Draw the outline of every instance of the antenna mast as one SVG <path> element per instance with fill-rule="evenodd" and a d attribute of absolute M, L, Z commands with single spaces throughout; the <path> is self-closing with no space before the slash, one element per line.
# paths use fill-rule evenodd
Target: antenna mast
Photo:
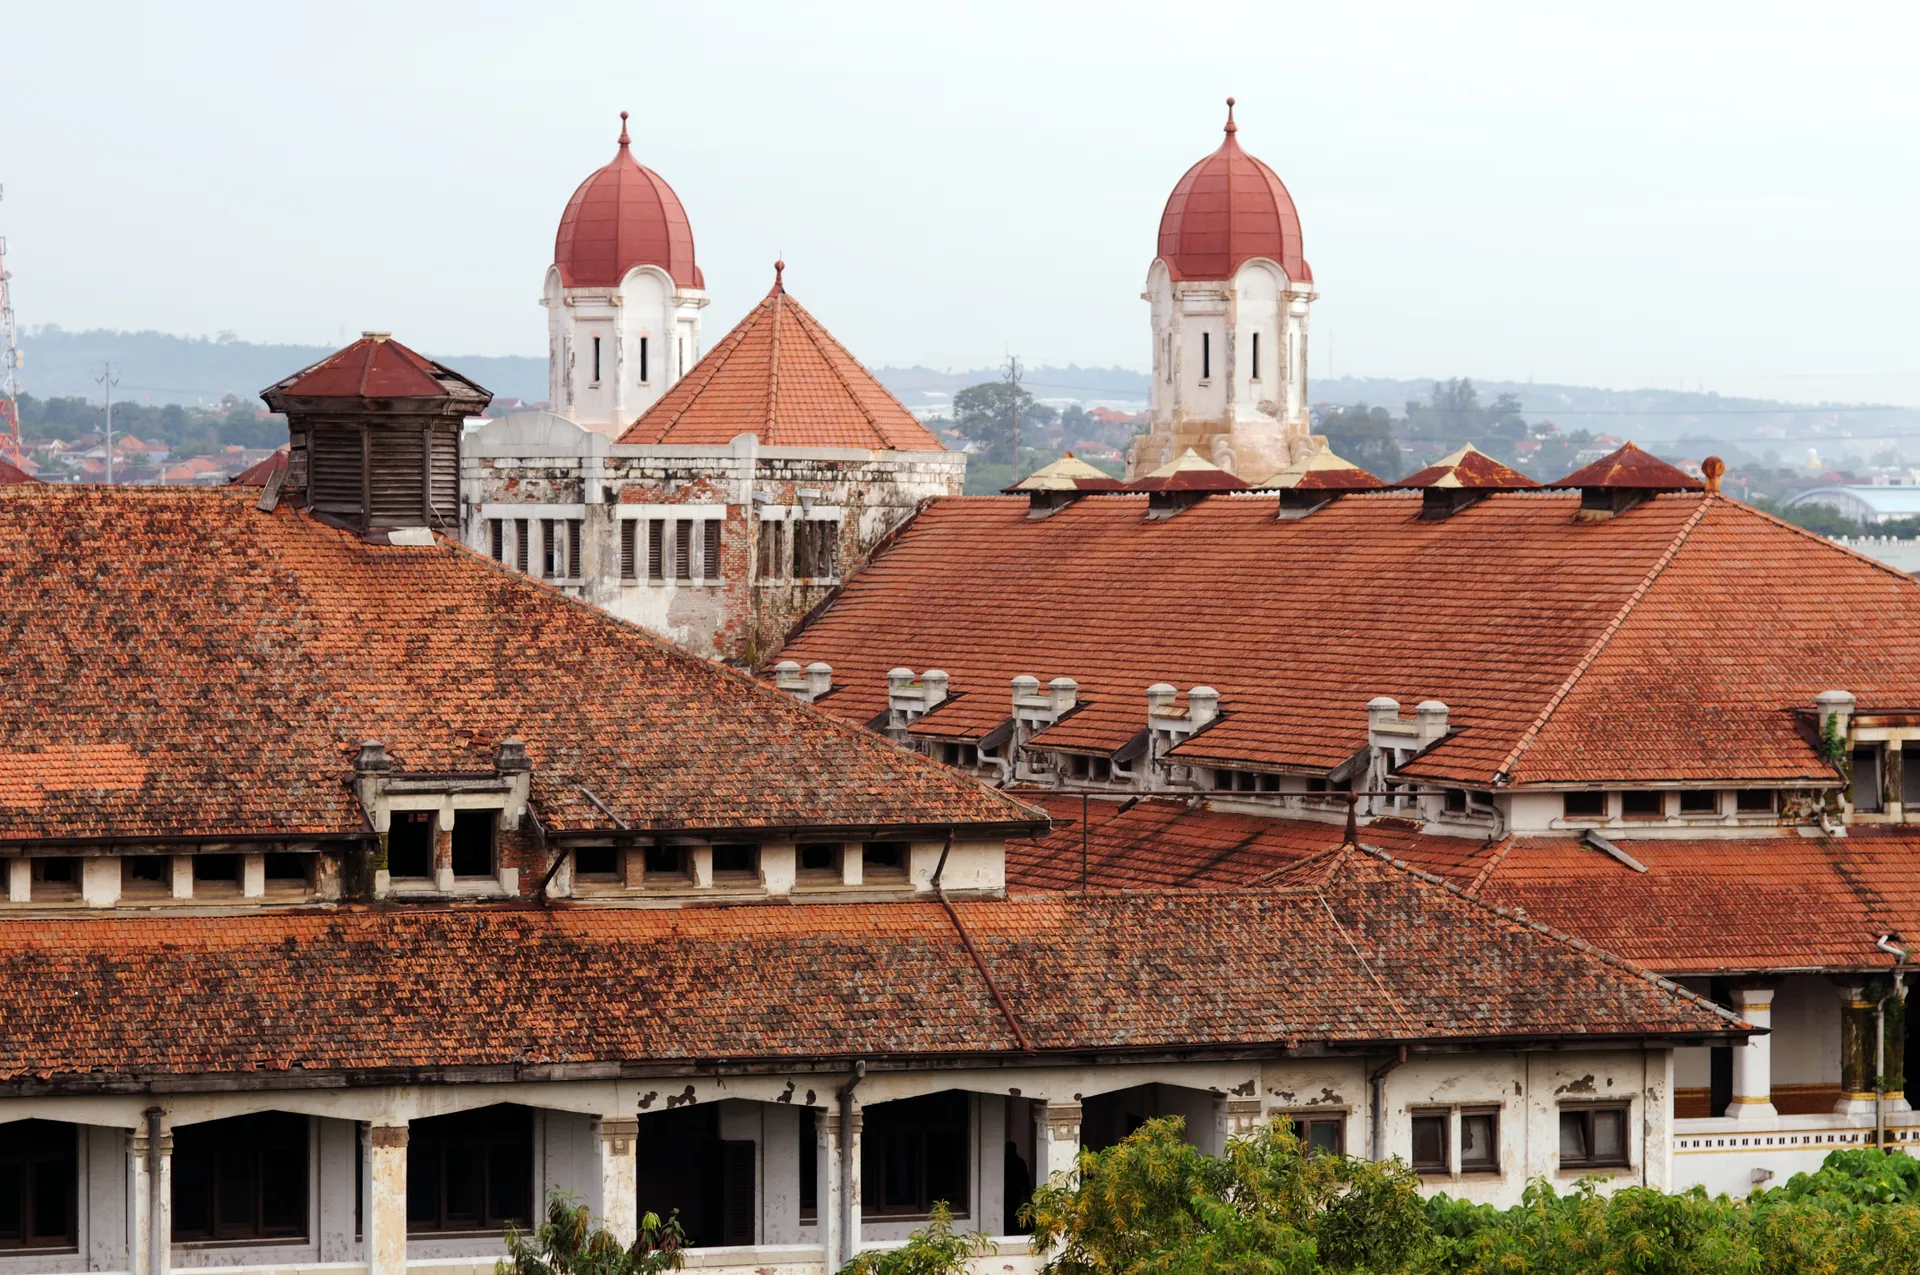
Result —
<path fill-rule="evenodd" d="M 16 371 L 23 360 L 18 346 L 15 318 L 10 296 L 10 274 L 5 265 L 6 240 L 0 235 L 0 458 L 17 466 L 23 460 L 20 442 Z M 0 198 L 5 189 L 0 186 Z"/>

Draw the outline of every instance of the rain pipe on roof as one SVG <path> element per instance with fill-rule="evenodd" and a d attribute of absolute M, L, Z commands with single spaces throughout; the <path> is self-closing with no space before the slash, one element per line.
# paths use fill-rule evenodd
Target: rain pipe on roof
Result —
<path fill-rule="evenodd" d="M 1888 999 L 1905 1000 L 1904 968 L 1910 953 L 1890 941 L 1896 936 L 1884 933 L 1876 938 L 1875 947 L 1896 957 L 1890 988 L 1877 999 L 1875 1008 L 1876 1028 L 1875 1082 L 1876 1150 L 1885 1151 L 1885 1005 Z"/>

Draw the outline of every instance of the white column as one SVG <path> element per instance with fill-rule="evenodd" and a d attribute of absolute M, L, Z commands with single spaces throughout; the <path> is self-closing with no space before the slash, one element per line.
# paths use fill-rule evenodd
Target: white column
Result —
<path fill-rule="evenodd" d="M 636 1167 L 637 1118 L 603 1118 L 600 1122 L 601 1154 L 601 1201 L 604 1228 L 618 1240 L 622 1247 L 631 1247 L 638 1234 L 638 1219 Z"/>
<path fill-rule="evenodd" d="M 265 854 L 249 854 L 242 856 L 242 895 L 246 898 L 259 898 L 265 895 Z"/>
<path fill-rule="evenodd" d="M 171 897 L 178 899 L 187 899 L 193 897 L 193 855 L 177 855 L 171 857 L 170 863 L 171 871 L 170 875 Z"/>
<path fill-rule="evenodd" d="M 30 902 L 31 890 L 31 861 L 24 857 L 8 859 L 6 866 L 6 886 L 8 902 Z"/>
<path fill-rule="evenodd" d="M 1770 1119 L 1779 1114 L 1771 1101 L 1771 1077 L 1770 1060 L 1771 1034 L 1751 1036 L 1745 1045 L 1732 1047 L 1733 1098 L 1724 1115 L 1742 1119 Z M 1732 1010 L 1758 1028 L 1769 1029 L 1774 988 L 1734 988 L 1732 995 Z"/>
<path fill-rule="evenodd" d="M 149 1138 L 148 1175 L 149 1198 L 148 1215 L 149 1239 L 148 1249 L 149 1271 L 152 1275 L 166 1275 L 171 1267 L 171 1159 L 173 1148 L 173 1136 L 170 1126 L 163 1122 L 158 1140 Z"/>
<path fill-rule="evenodd" d="M 1037 1185 L 1048 1182 L 1060 1174 L 1071 1175 L 1076 1171 L 1081 1135 L 1082 1103 L 1072 1101 L 1048 1101 L 1034 1105 Z"/>
<path fill-rule="evenodd" d="M 368 1148 L 370 1188 L 364 1214 L 368 1275 L 406 1275 L 407 1203 L 407 1125 L 373 1125 L 369 1127 Z"/>
<path fill-rule="evenodd" d="M 862 1246 L 862 1136 L 863 1114 L 856 1103 L 846 1120 L 842 1133 L 842 1190 L 844 1259 L 849 1261 L 858 1255 Z"/>
<path fill-rule="evenodd" d="M 112 908 L 119 899 L 121 887 L 121 865 L 118 856 L 91 856 L 82 859 L 82 895 L 87 906 L 97 908 Z"/>
<path fill-rule="evenodd" d="M 128 1202 L 129 1270 L 137 1275 L 151 1270 L 151 1225 L 149 1214 L 151 1191 L 148 1135 L 144 1123 L 132 1132 L 129 1141 L 129 1198 Z"/>
<path fill-rule="evenodd" d="M 841 1233 L 840 1118 L 837 1111 L 816 1109 L 816 1221 L 824 1254 L 824 1264 L 827 1271 L 838 1271 L 845 1263 L 842 1253 Z"/>

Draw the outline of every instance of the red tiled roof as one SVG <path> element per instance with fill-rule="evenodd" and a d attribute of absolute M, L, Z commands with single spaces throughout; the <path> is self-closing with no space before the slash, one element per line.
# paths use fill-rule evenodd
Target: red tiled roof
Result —
<path fill-rule="evenodd" d="M 1733 840 L 1634 839 L 1620 844 L 1649 871 L 1641 874 L 1578 839 L 1520 838 L 1500 848 L 1479 891 L 1480 896 L 1668 975 L 1792 969 L 1856 970 L 1886 967 L 1892 959 L 1873 947 L 1878 934 L 1920 935 L 1920 832 L 1852 827 L 1845 838 L 1776 837 Z"/>
<path fill-rule="evenodd" d="M 264 487 L 274 473 L 286 471 L 289 465 L 288 451 L 281 448 L 253 465 L 232 476 L 230 482 L 236 485 Z"/>
<path fill-rule="evenodd" d="M 533 803 L 547 829 L 611 828 L 585 788 L 634 828 L 976 823 L 1032 825 L 1033 812 L 971 780 L 811 709 L 445 541 L 422 547 L 372 545 L 287 507 L 263 515 L 249 489 L 102 488 L 35 485 L 0 489 L 0 634 L 9 693 L 0 709 L 0 838 L 309 833 L 360 835 L 365 822 L 346 784 L 359 741 L 381 739 L 404 772 L 490 771 L 500 739 L 521 736 L 533 761 Z"/>
<path fill-rule="evenodd" d="M 720 445 L 745 432 L 769 446 L 941 451 L 946 448 L 785 290 L 778 276 L 770 293 L 621 437 L 620 443 Z"/>
<path fill-rule="evenodd" d="M 665 270 L 679 287 L 704 289 L 704 278 L 697 264 L 689 219 L 676 194 L 660 175 L 642 165 L 631 155 L 626 112 L 622 112 L 622 128 L 615 157 L 581 183 L 568 202 L 556 234 L 554 261 L 565 287 L 615 287 L 635 265 L 653 265 Z"/>
<path fill-rule="evenodd" d="M 1127 490 L 1143 492 L 1166 491 L 1225 491 L 1245 489 L 1250 484 L 1199 456 L 1191 447 L 1176 459 L 1127 484 Z"/>
<path fill-rule="evenodd" d="M 1668 491 L 1704 489 L 1701 481 L 1650 454 L 1628 441 L 1613 453 L 1579 469 L 1550 485 L 1555 488 L 1596 487 L 1600 488 Z"/>
<path fill-rule="evenodd" d="M 284 411 L 289 400 L 332 399 L 479 400 L 477 411 L 491 396 L 489 392 L 459 373 L 421 355 L 384 334 L 367 333 L 348 346 L 261 391 L 261 396 L 274 411 Z"/>
<path fill-rule="evenodd" d="M 0 485 L 7 485 L 37 483 L 39 480 L 25 470 L 3 459 L 0 459 Z"/>
<path fill-rule="evenodd" d="M 1366 701 L 1377 695 L 1447 702 L 1454 735 L 1407 767 L 1409 775 L 1484 786 L 1503 773 L 1519 784 L 1674 779 L 1768 783 L 1837 782 L 1794 715 L 1825 688 L 1853 690 L 1862 706 L 1920 704 L 1920 586 L 1907 576 L 1719 496 L 1664 494 L 1604 522 L 1579 522 L 1577 493 L 1496 493 L 1443 521 L 1423 522 L 1413 493 L 1354 493 L 1300 520 L 1277 520 L 1272 498 L 1215 495 L 1171 519 L 1147 521 L 1145 496 L 1091 496 L 1038 521 L 1017 498 L 953 498 L 932 503 L 776 657 L 832 664 L 839 689 L 822 707 L 862 724 L 884 707 L 888 669 L 944 668 L 955 692 L 1005 702 L 1012 676 L 1075 677 L 1086 700 L 1146 717 L 1145 688 L 1154 682 L 1217 687 L 1225 716 L 1179 748 L 1181 757 L 1323 772 L 1366 745 Z"/>
<path fill-rule="evenodd" d="M 1456 488 L 1475 490 L 1517 490 L 1537 488 L 1540 484 L 1469 445 L 1391 485 L 1399 489 Z"/>
<path fill-rule="evenodd" d="M 1014 1054 L 1022 1047 L 945 909 L 932 902 L 717 909 L 491 909 L 18 921 L 0 927 L 0 1080 L 82 1088 L 126 1076 L 246 1075 L 271 1088 L 274 1073 L 528 1067 Z M 1729 1031 L 1734 1021 L 1682 991 L 1360 852 L 1347 852 L 1300 887 L 1235 893 L 1062 896 L 953 905 L 982 962 L 1034 1050 L 1098 1051 L 1570 1037 L 1703 1037 Z"/>
<path fill-rule="evenodd" d="M 1190 805 L 1185 797 L 1144 798 L 1123 812 L 1121 796 L 1092 795 L 1085 804 L 1086 823 L 1083 829 L 1080 794 L 1016 788 L 1017 798 L 1046 810 L 1055 822 L 1046 836 L 1008 841 L 1007 876 L 1010 890 L 1077 891 L 1082 887 L 1083 832 L 1085 837 L 1085 879 L 1093 889 L 1158 890 L 1177 888 L 1238 889 L 1334 850 L 1343 838 L 1341 823 L 1228 812 Z M 1487 843 L 1469 838 L 1425 835 L 1396 820 L 1362 826 L 1360 840 L 1425 871 L 1454 880 L 1472 880 L 1473 868 L 1488 855 Z M 1344 811 L 1336 796 L 1327 807 L 1330 812 Z"/>
<path fill-rule="evenodd" d="M 1312 282 L 1312 272 L 1303 255 L 1301 224 L 1290 194 L 1271 168 L 1239 147 L 1231 99 L 1221 147 L 1188 169 L 1173 189 L 1164 208 L 1158 236 L 1158 257 L 1166 262 L 1173 279 L 1228 279 L 1248 258 L 1265 257 L 1279 264 L 1290 282 Z"/>

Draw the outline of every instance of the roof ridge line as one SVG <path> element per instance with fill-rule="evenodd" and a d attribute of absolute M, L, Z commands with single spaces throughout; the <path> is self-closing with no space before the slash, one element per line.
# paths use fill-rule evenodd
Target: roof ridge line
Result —
<path fill-rule="evenodd" d="M 1479 873 L 1468 887 L 1467 892 L 1471 897 L 1478 898 L 1481 891 L 1507 856 L 1515 842 L 1516 838 L 1510 833 L 1506 837 L 1502 838 Z"/>
<path fill-rule="evenodd" d="M 1710 495 L 1679 529 L 1664 552 L 1621 606 L 1527 728 L 1495 772 L 1494 780 L 1497 784 L 1502 776 L 1509 776 L 1521 757 L 1532 745 L 1553 715 L 1624 624 L 1628 617 L 1676 555 L 1691 533 L 1714 503 Z"/>
<path fill-rule="evenodd" d="M 1757 517 L 1789 530 L 1802 537 L 1813 540 L 1829 549 L 1842 552 L 1871 565 L 1909 584 L 1920 583 L 1915 577 L 1868 555 L 1825 536 L 1794 524 L 1749 504 L 1726 497 L 1721 498 L 1750 516 Z"/>
<path fill-rule="evenodd" d="M 1571 934 L 1548 926 L 1504 906 L 1493 904 L 1468 893 L 1456 884 L 1395 857 L 1383 849 L 1355 842 L 1352 847 L 1455 896 L 1471 906 L 1493 915 L 1510 924 L 1530 930 L 1555 942 L 1648 982 L 1687 1001 L 1710 1010 L 1727 1021 L 1747 1026 L 1744 1019 L 1718 1004 L 1647 968 Z"/>
<path fill-rule="evenodd" d="M 904 748 L 889 739 L 848 723 L 831 713 L 798 700 L 746 672 L 695 655 L 670 640 L 634 622 L 622 618 L 580 597 L 572 596 L 544 580 L 522 574 L 457 539 L 435 531 L 437 542 L 462 553 L 508 579 L 533 583 L 576 610 L 615 631 L 636 636 L 672 658 L 705 670 L 722 672 L 752 689 L 753 693 L 811 713 L 841 735 L 859 739 L 865 745 L 878 744 L 898 754 L 908 764 L 928 768 L 944 779 L 969 785 L 1018 808 L 1037 814 L 1050 825 L 1052 815 L 1043 809 L 1017 799 L 973 776 L 965 775 L 935 761 L 916 750 Z M 355 534 L 332 527 L 343 537 Z M 925 826 L 938 827 L 942 821 L 936 820 Z M 182 487 L 174 490 L 192 491 L 197 489 Z"/>
<path fill-rule="evenodd" d="M 640 414 L 622 433 L 621 438 L 664 405 L 668 397 L 685 384 L 689 388 L 681 405 L 672 410 L 658 433 L 661 440 L 690 409 L 693 403 L 719 373 L 745 339 L 746 318 L 741 322 L 695 363 L 695 368 L 680 377 L 666 389 L 653 406 Z M 710 360 L 712 365 L 697 385 L 692 384 L 693 378 Z M 668 357 L 668 352 L 663 351 L 662 358 Z"/>
<path fill-rule="evenodd" d="M 770 305 L 769 364 L 767 399 L 764 424 L 766 436 L 762 441 L 765 445 L 773 445 L 776 426 L 777 398 L 779 387 L 779 354 L 780 320 L 785 298 L 784 289 L 776 279 L 775 288 L 769 296 Z"/>
<path fill-rule="evenodd" d="M 858 365 L 858 360 L 807 311 L 796 303 L 801 321 L 801 328 L 815 348 L 827 356 L 824 360 L 830 372 L 865 420 L 875 440 L 885 447 L 891 443 L 879 426 L 872 412 L 868 410 L 857 393 L 826 350 L 821 350 L 819 336 L 825 336 L 828 342 L 843 355 Z"/>

